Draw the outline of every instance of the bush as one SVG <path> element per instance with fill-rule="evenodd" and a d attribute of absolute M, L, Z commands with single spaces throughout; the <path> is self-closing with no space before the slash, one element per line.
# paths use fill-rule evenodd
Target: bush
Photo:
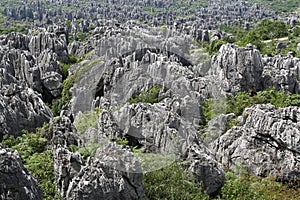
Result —
<path fill-rule="evenodd" d="M 79 71 L 75 71 L 73 74 L 63 81 L 63 85 L 62 96 L 61 98 L 54 99 L 51 104 L 51 110 L 54 116 L 58 116 L 59 115 L 61 111 L 63 106 L 67 104 L 71 99 L 71 95 L 70 90 L 73 86 L 75 82 L 78 72 Z"/>
<path fill-rule="evenodd" d="M 217 100 L 211 99 L 207 99 L 209 100 L 203 102 L 202 107 L 206 123 L 210 121 L 211 119 L 220 115 L 221 114 L 235 113 L 236 117 L 242 115 L 245 108 L 250 107 L 256 104 L 267 104 L 269 103 L 273 105 L 277 108 L 281 108 L 291 106 L 300 106 L 300 94 L 287 94 L 282 91 L 278 91 L 273 88 L 258 92 L 255 96 L 248 93 L 244 92 L 239 93 L 233 97 L 222 98 Z M 235 119 L 232 119 L 231 124 L 235 124 Z"/>
<path fill-rule="evenodd" d="M 237 200 L 235 199 L 243 200 L 248 200 L 253 199 L 258 200 L 293 199 L 299 199 L 299 195 L 300 189 L 294 189 L 290 188 L 283 184 L 275 181 L 275 179 L 271 177 L 266 178 L 262 178 L 251 175 L 246 172 L 244 172 L 238 176 L 231 172 L 226 172 L 226 180 L 225 184 L 222 189 L 222 199 L 227 200 Z"/>
<path fill-rule="evenodd" d="M 209 199 L 209 197 L 202 193 L 201 186 L 198 182 L 197 184 L 194 179 L 185 175 L 184 171 L 182 166 L 177 162 L 165 168 L 155 171 L 144 174 L 143 179 L 143 183 L 146 196 L 151 200 L 158 200 L 156 199 L 165 200 L 188 200 Z"/>
<path fill-rule="evenodd" d="M 159 97 L 159 95 L 161 88 L 160 86 L 155 86 L 146 90 L 141 91 L 139 94 L 133 97 L 129 100 L 131 104 L 142 102 L 140 103 L 150 103 L 152 104 L 160 102 L 162 99 L 162 97 Z"/>
<path fill-rule="evenodd" d="M 206 48 L 207 52 L 211 55 L 212 55 L 218 52 L 222 45 L 227 43 L 227 41 L 220 39 L 222 40 L 215 40 L 210 43 Z"/>
<path fill-rule="evenodd" d="M 18 151 L 24 165 L 32 174 L 37 180 L 42 190 L 44 199 L 48 200 L 52 200 L 58 198 L 58 194 L 56 190 L 55 183 L 54 170 L 54 166 L 51 149 L 47 146 L 49 141 L 43 134 L 44 129 L 40 129 L 35 133 L 28 133 L 27 131 L 23 131 L 21 136 L 15 138 L 12 136 L 9 137 L 5 135 L 2 142 L 5 148 L 10 148 Z"/>

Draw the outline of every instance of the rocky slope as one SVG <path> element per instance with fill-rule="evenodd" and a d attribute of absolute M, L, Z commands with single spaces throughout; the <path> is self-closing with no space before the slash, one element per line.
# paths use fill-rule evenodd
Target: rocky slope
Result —
<path fill-rule="evenodd" d="M 76 119 L 80 119 L 82 113 L 88 112 L 98 106 L 103 111 L 99 117 L 97 128 L 93 130 L 89 129 L 84 133 L 85 142 L 101 143 L 103 138 L 127 138 L 130 144 L 140 147 L 144 153 L 154 153 L 158 156 L 162 154 L 173 154 L 185 160 L 187 171 L 193 173 L 198 180 L 203 183 L 204 191 L 210 194 L 215 194 L 220 188 L 224 181 L 223 167 L 230 165 L 221 161 L 222 166 L 217 162 L 231 150 L 227 147 L 221 150 L 216 149 L 224 145 L 222 138 L 229 134 L 231 130 L 214 141 L 214 145 L 205 146 L 201 141 L 196 130 L 198 126 L 203 124 L 202 100 L 212 97 L 217 98 L 224 94 L 234 95 L 241 91 L 254 92 L 266 89 L 273 86 L 287 91 L 297 93 L 298 84 L 297 80 L 291 83 L 295 85 L 291 91 L 290 87 L 280 87 L 276 84 L 265 84 L 265 73 L 270 72 L 283 75 L 280 71 L 280 61 L 273 63 L 269 60 L 276 59 L 263 57 L 255 47 L 238 47 L 234 45 L 224 45 L 217 54 L 208 63 L 191 66 L 184 65 L 178 58 L 178 54 L 171 55 L 165 54 L 163 50 L 155 51 L 148 49 L 142 51 L 137 50 L 116 59 L 107 60 L 107 55 L 105 51 L 102 52 L 102 59 L 98 59 L 98 62 L 88 61 L 78 65 L 78 69 L 83 69 L 72 90 L 73 96 L 71 103 L 72 116 Z M 158 94 L 162 101 L 153 105 L 145 103 L 130 104 L 130 99 L 143 90 L 155 86 L 159 86 L 160 90 Z M 296 77 L 293 72 L 298 69 L 298 59 L 286 56 L 285 60 L 289 60 L 290 66 L 284 65 L 288 72 L 284 80 L 293 80 L 289 75 Z M 274 76 L 272 83 L 278 83 L 278 76 Z M 232 143 L 240 144 L 238 139 L 234 137 Z M 290 84 L 291 82 L 281 82 L 282 86 Z M 293 173 L 290 167 L 285 173 Z M 235 161 L 232 166 L 239 165 Z M 242 131 L 246 127 L 240 127 Z M 233 131 L 232 135 L 238 135 Z M 286 164 L 282 163 L 282 168 Z M 263 150 L 262 154 L 267 153 Z M 121 167 L 121 170 L 127 170 Z M 106 50 L 112 52 L 114 50 Z"/>
<path fill-rule="evenodd" d="M 62 71 L 58 61 L 67 62 L 69 58 L 68 55 L 66 42 L 62 38 L 63 33 L 58 36 L 55 32 L 50 32 L 42 28 L 37 35 L 25 35 L 17 33 L 12 33 L 1 37 L 0 48 L 1 59 L 0 70 L 1 74 L 0 81 L 1 89 L 0 93 L 1 111 L 0 119 L 1 129 L 1 134 L 18 135 L 23 129 L 33 131 L 37 127 L 42 126 L 44 122 L 49 122 L 53 116 L 49 109 L 44 102 L 50 103 L 52 99 L 60 96 L 62 85 Z"/>
<path fill-rule="evenodd" d="M 27 35 L 15 33 L 0 36 L 0 139 L 5 134 L 17 136 L 25 129 L 32 131 L 46 123 L 50 123 L 52 128 L 50 145 L 53 153 L 56 186 L 63 199 L 147 199 L 142 182 L 143 173 L 165 167 L 177 160 L 181 160 L 186 173 L 192 175 L 202 186 L 203 192 L 213 196 L 218 195 L 225 181 L 225 169 L 234 170 L 238 167 L 243 167 L 253 174 L 260 176 L 273 175 L 280 181 L 298 181 L 299 177 L 299 123 L 300 110 L 297 106 L 278 109 L 271 105 L 256 105 L 249 108 L 238 118 L 239 126 L 227 129 L 227 123 L 235 114 L 221 115 L 208 122 L 208 129 L 198 130 L 207 123 L 203 111 L 203 102 L 210 98 L 217 100 L 243 92 L 255 93 L 272 87 L 295 94 L 299 94 L 300 60 L 291 55 L 270 57 L 262 55 L 255 46 L 240 47 L 233 44 L 224 44 L 217 54 L 211 57 L 206 54 L 199 41 L 205 43 L 216 37 L 223 37 L 221 32 L 207 30 L 219 20 L 224 24 L 230 24 L 233 18 L 239 18 L 241 24 L 246 26 L 250 18 L 257 19 L 273 17 L 271 12 L 262 9 L 256 4 L 227 1 L 207 1 L 208 5 L 185 19 L 174 18 L 179 14 L 189 15 L 191 10 L 171 9 L 170 14 L 153 16 L 140 7 L 135 8 L 128 6 L 128 1 L 105 1 L 105 6 L 91 1 L 89 6 L 83 6 L 81 11 L 63 13 L 61 8 L 65 3 L 74 4 L 73 0 L 65 2 L 59 1 L 48 1 L 48 6 L 37 1 L 32 2 L 26 1 L 20 5 L 5 8 L 4 13 L 9 19 L 20 19 L 26 17 L 42 25 L 66 19 L 84 19 L 78 23 L 74 20 L 66 27 L 57 25 L 46 28 L 33 28 Z M 24 168 L 17 152 L 0 147 L 0 195 L 2 199 L 43 199 L 36 181 Z M 81 57 L 84 61 L 71 66 L 68 72 L 76 81 L 70 90 L 71 100 L 63 109 L 56 119 L 46 104 L 61 96 L 63 76 L 61 63 L 68 63 L 71 55 Z M 74 34 L 75 40 L 79 31 L 86 32 L 91 25 L 96 25 L 87 41 L 70 41 L 69 34 Z M 155 4 L 162 9 L 169 8 L 168 1 L 131 1 L 139 6 L 150 6 Z M 152 27 L 133 20 L 129 20 L 121 24 L 115 20 L 119 15 L 125 19 L 139 19 L 152 22 Z M 204 142 L 202 133 L 212 127 L 217 132 Z M 94 22 L 102 17 L 113 19 Z M 193 5 L 193 1 L 188 1 L 187 5 Z"/>

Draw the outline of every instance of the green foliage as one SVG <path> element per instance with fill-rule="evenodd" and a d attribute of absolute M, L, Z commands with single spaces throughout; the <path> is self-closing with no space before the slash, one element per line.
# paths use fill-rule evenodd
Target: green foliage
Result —
<path fill-rule="evenodd" d="M 209 54 L 212 55 L 218 52 L 220 48 L 222 45 L 227 43 L 226 41 L 221 39 L 222 40 L 215 40 L 209 43 L 210 44 L 206 46 L 206 49 Z"/>
<path fill-rule="evenodd" d="M 161 88 L 160 86 L 155 86 L 146 90 L 141 91 L 140 94 L 133 97 L 129 100 L 131 104 L 142 102 L 140 103 L 152 103 L 150 104 L 159 103 L 162 99 L 162 97 L 159 97 L 159 95 Z"/>
<path fill-rule="evenodd" d="M 183 168 L 179 163 L 175 163 L 167 167 L 159 170 L 146 173 L 143 177 L 143 183 L 146 196 L 151 200 L 158 200 L 156 199 L 165 200 L 187 200 L 210 199 L 207 195 L 203 194 L 201 190 L 201 186 L 198 182 L 197 184 L 194 179 L 185 175 Z"/>
<path fill-rule="evenodd" d="M 80 135 L 83 135 L 88 128 L 97 128 L 98 123 L 98 119 L 99 113 L 98 113 L 95 111 L 90 111 L 83 113 L 79 116 L 78 117 L 74 123 L 75 126 L 77 130 Z"/>
<path fill-rule="evenodd" d="M 207 123 L 212 119 L 218 116 L 223 113 L 225 113 L 228 111 L 226 110 L 227 104 L 227 99 L 224 97 L 222 97 L 218 99 L 209 99 L 203 102 L 202 107 L 206 123 Z"/>
<path fill-rule="evenodd" d="M 261 40 L 259 35 L 256 30 L 251 30 L 246 33 L 246 34 L 242 36 L 241 40 L 236 43 L 241 46 L 245 46 L 250 43 L 256 46 L 257 46 L 258 49 L 262 49 L 264 45 L 264 44 Z"/>
<path fill-rule="evenodd" d="M 237 200 L 235 199 L 244 200 L 248 200 L 252 199 L 259 200 L 268 200 L 295 199 L 299 199 L 299 195 L 300 189 L 295 190 L 275 181 L 272 177 L 265 178 L 261 178 L 250 175 L 248 173 L 244 172 L 238 176 L 231 172 L 226 172 L 226 180 L 225 184 L 222 189 L 222 199 L 227 200 Z"/>
<path fill-rule="evenodd" d="M 90 35 L 93 33 L 89 32 L 86 32 L 78 31 L 76 35 L 76 39 L 79 41 L 83 42 L 87 42 L 88 38 L 92 36 Z"/>
<path fill-rule="evenodd" d="M 63 80 L 65 80 L 68 76 L 68 71 L 71 66 L 82 61 L 83 60 L 85 59 L 83 58 L 79 58 L 75 56 L 70 54 L 69 56 L 69 60 L 68 63 L 63 63 L 61 62 L 60 64 L 62 68 Z"/>
<path fill-rule="evenodd" d="M 100 144 L 96 143 L 86 143 L 84 147 L 78 148 L 79 149 L 75 151 L 77 151 L 81 154 L 82 158 L 86 160 L 87 158 L 91 156 L 95 156 L 96 151 L 100 146 Z"/>
<path fill-rule="evenodd" d="M 245 108 L 250 107 L 255 104 L 267 104 L 269 103 L 273 105 L 277 108 L 281 108 L 291 106 L 300 106 L 300 94 L 287 94 L 282 91 L 278 91 L 272 88 L 267 90 L 256 92 L 258 93 L 254 95 L 250 95 L 249 93 L 242 92 L 233 97 L 221 98 L 217 100 L 212 99 L 206 100 L 208 101 L 203 102 L 203 107 L 202 107 L 206 123 L 213 118 L 218 116 L 223 113 L 235 113 L 236 116 L 240 116 L 243 112 Z M 236 122 L 234 118 L 230 123 L 230 124 L 235 126 Z"/>
<path fill-rule="evenodd" d="M 28 133 L 27 131 L 23 131 L 21 136 L 15 138 L 12 136 L 9 137 L 5 135 L 2 142 L 5 148 L 12 148 L 18 152 L 22 160 L 24 165 L 32 174 L 37 180 L 42 190 L 44 199 L 49 200 L 53 200 L 58 196 L 55 185 L 54 174 L 54 167 L 51 148 L 50 150 L 47 145 L 49 140 L 45 136 L 43 133 L 44 129 L 40 129 L 35 133 Z"/>
<path fill-rule="evenodd" d="M 262 53 L 266 55 L 273 56 L 278 54 L 282 54 L 286 55 L 290 52 L 293 52 L 296 57 L 300 57 L 300 52 L 296 50 L 300 34 L 300 28 L 297 26 L 290 30 L 290 26 L 285 23 L 286 22 L 275 20 L 276 21 L 266 19 L 257 23 L 255 27 L 247 31 L 245 31 L 242 27 L 236 26 L 227 26 L 223 25 L 219 27 L 221 30 L 232 34 L 234 39 L 230 41 L 235 43 L 241 46 L 245 46 L 250 43 L 256 46 Z M 209 53 L 217 52 L 218 48 L 221 44 L 220 40 L 220 44 L 214 41 L 209 44 L 207 49 Z M 282 42 L 287 44 L 287 48 L 276 49 L 277 42 Z M 228 40 L 222 39 L 226 41 Z"/>
<path fill-rule="evenodd" d="M 30 156 L 26 161 L 25 167 L 29 170 L 38 181 L 43 192 L 44 198 L 44 199 L 48 200 L 52 200 L 55 195 L 57 195 L 55 184 L 54 175 L 54 165 L 52 155 L 52 151 L 49 149 L 45 151 L 40 153 L 35 153 Z"/>
<path fill-rule="evenodd" d="M 265 19 L 266 20 L 263 20 L 257 25 L 256 32 L 258 36 L 261 40 L 267 40 L 284 37 L 288 36 L 288 27 L 285 22 L 281 21 L 273 21 Z"/>
<path fill-rule="evenodd" d="M 63 106 L 67 104 L 71 99 L 71 95 L 70 90 L 73 86 L 75 82 L 77 76 L 77 72 L 79 71 L 76 71 L 66 79 L 63 82 L 62 98 L 54 99 L 51 104 L 51 110 L 54 116 L 58 116 L 59 115 L 61 111 Z"/>
<path fill-rule="evenodd" d="M 124 147 L 128 146 L 129 142 L 126 138 L 118 138 L 115 140 L 117 144 Z"/>

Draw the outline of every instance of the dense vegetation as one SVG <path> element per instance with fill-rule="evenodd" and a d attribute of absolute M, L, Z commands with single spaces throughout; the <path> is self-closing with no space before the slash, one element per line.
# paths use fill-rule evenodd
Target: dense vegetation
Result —
<path fill-rule="evenodd" d="M 183 168 L 177 161 L 171 165 L 165 168 L 155 171 L 147 173 L 143 176 L 143 183 L 146 195 L 148 196 L 149 200 L 188 200 L 209 199 L 208 196 L 203 194 L 201 190 L 201 185 L 191 178 L 185 175 Z"/>
<path fill-rule="evenodd" d="M 8 137 L 6 134 L 4 137 L 2 143 L 5 148 L 11 148 L 18 151 L 24 165 L 24 167 L 28 169 L 37 180 L 42 190 L 44 199 L 49 200 L 58 199 L 58 194 L 55 186 L 54 167 L 52 155 L 52 151 L 50 148 L 49 143 L 50 139 L 49 128 L 46 124 L 43 128 L 37 129 L 36 133 L 28 133 L 27 131 L 23 131 L 21 136 L 15 138 L 12 136 Z"/>
<path fill-rule="evenodd" d="M 263 20 L 259 22 L 253 26 L 255 27 L 245 31 L 242 27 L 236 26 L 219 26 L 220 30 L 221 30 L 227 33 L 232 34 L 232 36 L 223 38 L 219 40 L 212 41 L 209 45 L 206 46 L 207 51 L 212 55 L 218 51 L 222 44 L 227 43 L 235 43 L 241 46 L 245 46 L 250 43 L 256 46 L 260 50 L 262 54 L 273 56 L 279 54 L 283 54 L 285 55 L 289 52 L 293 52 L 295 56 L 300 57 L 300 53 L 297 49 L 297 45 L 300 37 L 300 25 L 292 28 L 288 25 L 281 21 Z M 283 44 L 280 46 L 277 44 L 279 43 Z"/>
<path fill-rule="evenodd" d="M 276 108 L 281 108 L 291 106 L 300 106 L 300 94 L 287 94 L 282 91 L 278 91 L 272 88 L 267 90 L 258 92 L 254 96 L 248 93 L 242 92 L 233 97 L 225 97 L 218 99 L 210 99 L 204 102 L 203 107 L 204 115 L 207 122 L 213 118 L 223 113 L 235 113 L 236 116 L 240 116 L 243 112 L 245 108 L 250 107 L 256 104 L 267 104 L 269 103 L 276 106 Z"/>
<path fill-rule="evenodd" d="M 238 200 L 236 199 L 243 200 L 280 200 L 285 199 L 294 200 L 299 200 L 299 195 L 300 189 L 295 188 L 291 188 L 288 186 L 281 183 L 275 181 L 273 177 L 261 178 L 249 175 L 245 170 L 241 169 L 241 174 L 237 175 L 231 172 L 226 172 L 226 182 L 222 189 L 222 199 L 227 200 Z"/>
<path fill-rule="evenodd" d="M 290 187 L 281 183 L 277 182 L 272 177 L 262 178 L 250 175 L 247 171 L 240 166 L 238 175 L 231 172 L 227 172 L 225 185 L 223 186 L 219 197 L 224 200 L 255 200 L 279 200 L 284 199 L 295 200 L 300 198 L 298 196 L 300 189 Z M 219 199 L 217 198 L 210 198 L 201 192 L 201 185 L 185 174 L 183 168 L 178 161 L 165 168 L 159 170 L 146 173 L 143 177 L 143 183 L 146 195 L 149 197 L 149 200 L 155 200 L 160 199 L 165 200 L 169 199 L 184 200 L 213 199 Z"/>

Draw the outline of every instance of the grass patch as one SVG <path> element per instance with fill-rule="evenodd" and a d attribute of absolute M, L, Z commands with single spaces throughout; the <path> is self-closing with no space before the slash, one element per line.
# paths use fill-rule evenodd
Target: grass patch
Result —
<path fill-rule="evenodd" d="M 237 200 L 235 199 L 244 200 L 249 200 L 253 199 L 258 200 L 280 200 L 284 199 L 295 200 L 299 200 L 299 195 L 300 189 L 289 188 L 288 186 L 281 183 L 275 181 L 275 179 L 271 177 L 263 178 L 253 176 L 244 171 L 241 175 L 237 175 L 231 172 L 226 172 L 226 180 L 225 184 L 222 189 L 222 199 L 227 200 Z"/>
<path fill-rule="evenodd" d="M 196 200 L 203 199 L 201 200 L 209 199 L 209 197 L 202 193 L 201 186 L 198 182 L 197 184 L 194 179 L 186 175 L 183 168 L 179 162 L 176 162 L 171 165 L 165 168 L 155 171 L 144 174 L 143 179 L 144 190 L 147 197 L 151 200 Z"/>

